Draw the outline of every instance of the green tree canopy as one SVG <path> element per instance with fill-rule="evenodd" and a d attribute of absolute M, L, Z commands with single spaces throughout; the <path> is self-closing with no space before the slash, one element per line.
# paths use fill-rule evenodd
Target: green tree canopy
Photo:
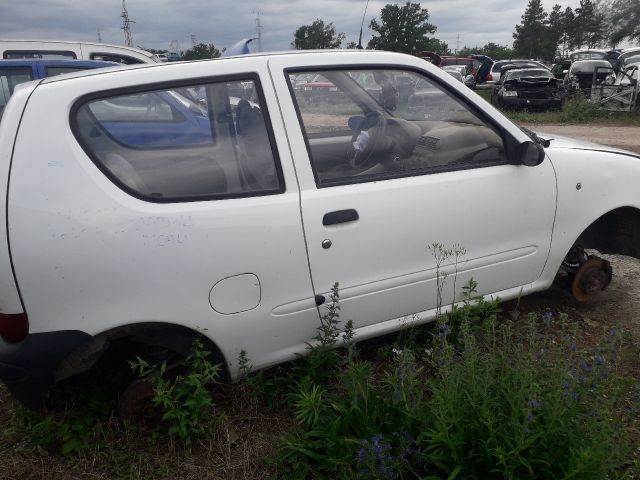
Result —
<path fill-rule="evenodd" d="M 539 58 L 543 57 L 545 53 L 544 40 L 547 28 L 547 15 L 541 3 L 541 0 L 530 0 L 522 18 L 521 24 L 515 26 L 515 30 L 513 47 L 516 55 L 528 58 Z"/>
<path fill-rule="evenodd" d="M 640 2 L 637 0 L 612 0 L 609 11 L 610 15 L 609 19 L 611 27 L 611 32 L 610 39 L 614 45 L 626 38 L 632 40 L 640 41 Z"/>
<path fill-rule="evenodd" d="M 580 6 L 575 10 L 577 27 L 581 33 L 579 37 L 580 41 L 579 47 L 595 48 L 601 45 L 605 39 L 605 19 L 603 13 L 593 0 L 580 0 Z"/>
<path fill-rule="evenodd" d="M 345 38 L 345 33 L 340 33 L 336 34 L 335 26 L 331 23 L 325 24 L 324 20 L 316 19 L 312 24 L 300 26 L 294 33 L 294 39 L 290 46 L 298 50 L 317 49 L 335 49 L 340 47 Z"/>
<path fill-rule="evenodd" d="M 514 58 L 514 54 L 512 49 L 506 46 L 499 45 L 493 42 L 490 42 L 481 47 L 475 46 L 477 47 L 471 48 L 466 46 L 457 53 L 457 55 L 465 57 L 474 54 L 481 54 L 486 55 L 495 60 L 508 59 Z"/>
<path fill-rule="evenodd" d="M 380 23 L 375 19 L 371 20 L 369 28 L 378 34 L 373 36 L 368 44 L 368 48 L 414 54 L 424 50 L 429 50 L 433 45 L 432 40 L 426 35 L 435 33 L 437 27 L 428 23 L 429 15 L 428 10 L 417 3 L 406 2 L 403 6 L 388 4 L 381 10 Z"/>
<path fill-rule="evenodd" d="M 188 50 L 182 55 L 181 60 L 187 60 L 210 59 L 220 57 L 220 52 L 213 44 L 199 43 Z"/>

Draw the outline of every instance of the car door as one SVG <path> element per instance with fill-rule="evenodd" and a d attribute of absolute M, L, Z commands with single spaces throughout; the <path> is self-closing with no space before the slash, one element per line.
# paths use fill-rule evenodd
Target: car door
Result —
<path fill-rule="evenodd" d="M 315 293 L 325 295 L 336 281 L 340 284 L 343 319 L 352 319 L 359 328 L 436 309 L 439 289 L 445 304 L 461 299 L 461 286 L 472 278 L 477 281 L 479 294 L 512 292 L 538 279 L 548 256 L 555 209 L 555 177 L 549 160 L 534 168 L 509 164 L 505 144 L 506 131 L 461 94 L 440 73 L 427 74 L 415 69 L 354 64 L 347 68 L 332 65 L 308 67 L 270 62 L 274 82 L 285 89 L 287 74 L 314 71 L 339 87 L 344 102 L 337 106 L 309 104 L 291 91 L 288 103 L 281 99 L 301 187 L 301 207 Z M 364 72 L 386 80 L 405 74 L 414 77 L 416 85 L 429 85 L 424 96 L 418 89 L 393 112 L 385 111 L 378 100 L 365 94 L 357 80 Z M 365 158 L 344 146 L 344 137 L 351 137 L 355 145 L 368 142 Z M 445 250 L 465 250 L 464 255 L 443 255 Z M 342 159 L 336 163 L 337 152 L 342 152 Z M 332 145 L 333 157 L 326 155 Z"/>

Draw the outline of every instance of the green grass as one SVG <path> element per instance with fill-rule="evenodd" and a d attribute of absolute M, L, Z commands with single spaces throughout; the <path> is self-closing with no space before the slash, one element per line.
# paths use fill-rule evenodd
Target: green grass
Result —
<path fill-rule="evenodd" d="M 556 313 L 534 314 L 515 324 L 503 316 L 497 302 L 474 302 L 475 283 L 464 288 L 468 302 L 434 324 L 416 328 L 410 321 L 400 333 L 354 346 L 350 323 L 339 318 L 339 293 L 336 287 L 318 330 L 317 343 L 307 357 L 268 372 L 251 373 L 247 353 L 242 356 L 247 380 L 217 388 L 207 416 L 201 417 L 202 434 L 190 444 L 176 440 L 167 430 L 123 424 L 89 383 L 77 384 L 63 409 L 42 417 L 23 412 L 0 385 L 0 471 L 8 478 L 61 478 L 134 479 L 264 478 L 373 479 L 381 478 L 472 479 L 562 478 L 640 480 L 640 463 L 636 457 L 640 432 L 640 385 L 637 368 L 637 347 L 627 344 L 623 332 L 609 329 L 598 339 L 583 337 L 582 325 Z M 346 349 L 333 349 L 341 332 L 346 332 Z M 89 396 L 87 407 L 74 402 L 74 396 Z M 98 385 L 106 383 L 103 376 L 95 379 Z"/>

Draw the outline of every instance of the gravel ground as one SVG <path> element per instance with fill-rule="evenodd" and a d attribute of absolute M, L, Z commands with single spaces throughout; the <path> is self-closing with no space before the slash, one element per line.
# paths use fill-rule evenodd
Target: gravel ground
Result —
<path fill-rule="evenodd" d="M 640 153 L 640 127 L 597 125 L 567 125 L 545 124 L 530 124 L 525 126 L 535 131 L 545 132 L 583 140 L 624 149 Z"/>

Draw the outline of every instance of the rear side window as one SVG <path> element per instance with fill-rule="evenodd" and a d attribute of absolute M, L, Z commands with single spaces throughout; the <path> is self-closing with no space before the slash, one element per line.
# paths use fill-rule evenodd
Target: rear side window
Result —
<path fill-rule="evenodd" d="M 140 198 L 158 202 L 188 201 L 272 194 L 284 191 L 284 185 L 271 130 L 256 79 L 243 79 L 111 95 L 90 99 L 76 106 L 72 114 L 74 132 L 85 150 L 98 166 L 122 188 Z"/>
<path fill-rule="evenodd" d="M 33 79 L 31 68 L 6 68 L 4 69 L 0 69 L 0 113 L 2 112 L 15 88 L 18 84 L 30 81 Z"/>
<path fill-rule="evenodd" d="M 38 50 L 18 50 L 12 51 L 6 50 L 3 55 L 3 59 L 46 59 L 50 60 L 61 59 L 75 59 L 77 58 L 75 53 L 71 51 L 60 51 Z"/>

